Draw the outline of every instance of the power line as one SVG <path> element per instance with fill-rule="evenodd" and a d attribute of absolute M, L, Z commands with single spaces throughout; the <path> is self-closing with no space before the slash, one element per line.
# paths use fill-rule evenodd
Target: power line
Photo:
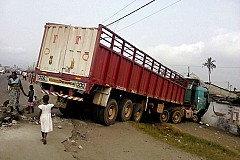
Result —
<path fill-rule="evenodd" d="M 125 30 L 123 29 L 125 29 L 137 23 L 138 23 L 143 20 L 153 15 L 158 13 L 159 12 L 164 10 L 176 4 L 177 3 L 178 3 L 183 0 L 179 0 L 177 1 L 176 1 L 173 3 L 155 12 L 137 21 L 117 31 Z"/>
<path fill-rule="evenodd" d="M 113 22 L 112 22 L 109 24 L 105 26 L 109 26 L 123 19 L 124 18 L 125 18 L 130 15 L 145 7 L 155 1 L 156 0 L 153 0 L 151 1 L 137 9 L 122 17 L 118 19 Z"/>
<path fill-rule="evenodd" d="M 101 23 L 103 23 L 110 19 L 123 10 L 129 6 L 137 0 L 135 0 L 133 1 L 118 11 L 108 18 Z"/>

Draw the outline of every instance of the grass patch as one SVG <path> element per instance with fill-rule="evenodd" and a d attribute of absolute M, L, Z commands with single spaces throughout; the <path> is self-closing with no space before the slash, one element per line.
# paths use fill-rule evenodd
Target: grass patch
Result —
<path fill-rule="evenodd" d="M 240 155 L 234 152 L 233 151 L 222 146 L 217 143 L 213 142 L 185 133 L 171 125 L 172 124 L 156 124 L 156 125 L 145 123 L 138 123 L 130 122 L 133 126 L 141 130 L 159 140 L 188 152 L 210 160 L 238 160 L 240 159 Z"/>

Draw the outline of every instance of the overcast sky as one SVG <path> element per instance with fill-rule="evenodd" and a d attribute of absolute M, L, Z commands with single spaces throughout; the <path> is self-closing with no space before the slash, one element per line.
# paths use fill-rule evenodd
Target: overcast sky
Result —
<path fill-rule="evenodd" d="M 190 66 L 190 72 L 195 72 L 203 81 L 208 81 L 208 75 L 207 68 L 201 68 L 207 57 L 212 57 L 216 62 L 217 68 L 213 71 L 211 76 L 212 82 L 226 89 L 228 84 L 232 85 L 232 91 L 235 86 L 240 91 L 240 0 L 183 0 L 168 8 L 160 11 L 163 8 L 177 1 L 178 0 L 156 0 L 156 1 L 139 11 L 111 26 L 110 28 L 115 31 L 121 36 L 160 62 L 182 74 L 187 74 L 187 66 Z M 13 66 L 15 64 L 21 67 L 26 67 L 37 61 L 39 51 L 45 23 L 49 22 L 67 24 L 78 26 L 91 27 L 97 27 L 99 23 L 107 24 L 127 14 L 151 0 L 57 0 L 0 0 L 0 64 Z M 132 4 L 107 21 L 104 21 L 132 2 Z M 157 13 L 133 25 L 132 24 L 156 12 Z"/>

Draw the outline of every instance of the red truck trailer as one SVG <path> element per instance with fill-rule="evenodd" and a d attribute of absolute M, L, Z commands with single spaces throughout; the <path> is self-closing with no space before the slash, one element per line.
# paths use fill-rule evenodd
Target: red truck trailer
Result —
<path fill-rule="evenodd" d="M 186 114 L 182 110 L 184 102 L 184 98 L 188 85 L 188 81 L 178 73 L 165 66 L 130 43 L 106 27 L 100 24 L 98 28 L 86 28 L 60 24 L 46 23 L 36 70 L 36 81 L 41 82 L 42 93 L 58 96 L 58 102 L 61 102 L 63 107 L 59 109 L 63 114 L 67 114 L 72 107 L 77 107 L 76 105 L 72 106 L 70 104 L 74 101 L 80 101 L 93 104 L 91 107 L 95 118 L 106 125 L 114 124 L 117 117 L 122 121 L 128 121 L 130 118 L 138 123 L 142 116 L 143 112 L 151 108 L 151 111 L 158 113 L 162 122 L 168 121 L 169 117 L 177 111 L 177 115 L 182 117 Z"/>

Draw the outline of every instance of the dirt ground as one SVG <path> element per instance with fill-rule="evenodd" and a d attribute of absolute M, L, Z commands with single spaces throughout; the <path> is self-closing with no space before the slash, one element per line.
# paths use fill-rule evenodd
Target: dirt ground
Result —
<path fill-rule="evenodd" d="M 234 151 L 235 152 L 240 154 L 240 137 L 232 134 L 228 132 L 212 127 L 208 127 L 208 126 L 190 122 L 184 122 L 186 123 L 175 124 L 174 126 L 178 128 L 182 131 L 198 137 L 211 141 L 215 142 L 225 147 Z"/>
<path fill-rule="evenodd" d="M 97 160 L 95 159 L 108 160 L 123 160 L 136 159 L 145 160 L 145 159 L 158 160 L 186 159 L 193 160 L 202 158 L 187 153 L 168 145 L 153 138 L 145 134 L 134 128 L 127 122 L 118 122 L 113 125 L 108 127 L 98 124 L 92 122 L 88 120 L 83 121 L 73 120 L 74 128 L 72 132 L 72 136 L 70 140 L 64 143 L 66 150 L 78 159 Z"/>
<path fill-rule="evenodd" d="M 19 121 L 16 125 L 9 127 L 0 127 L 0 160 L 44 160 L 42 159 L 62 160 L 66 159 L 71 160 L 75 160 L 72 156 L 65 152 L 64 151 L 64 147 L 61 142 L 67 137 L 71 134 L 71 131 L 73 127 L 68 120 L 61 121 L 58 117 L 53 120 L 55 125 L 54 132 L 49 133 L 47 145 L 43 145 L 41 141 L 40 125 L 36 125 L 35 123 L 31 123 L 27 120 L 23 120 Z M 62 129 L 58 129 L 57 127 L 60 122 L 63 127 Z"/>

